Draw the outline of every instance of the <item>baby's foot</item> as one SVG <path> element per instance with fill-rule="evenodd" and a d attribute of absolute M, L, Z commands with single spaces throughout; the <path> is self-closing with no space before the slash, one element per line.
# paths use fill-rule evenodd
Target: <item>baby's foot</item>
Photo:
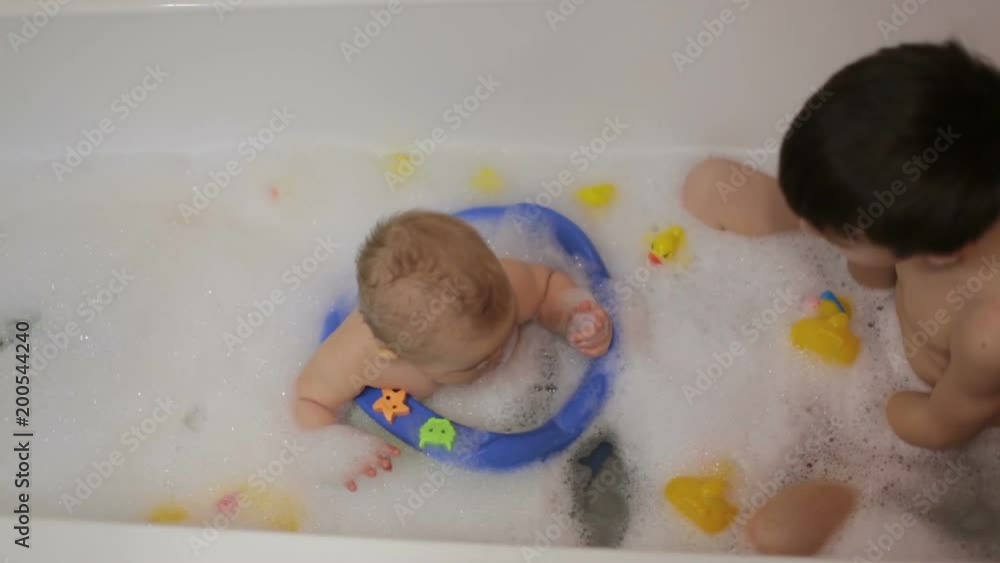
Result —
<path fill-rule="evenodd" d="M 611 325 L 607 312 L 592 300 L 587 300 L 578 304 L 573 310 L 567 328 L 567 340 L 576 349 L 587 356 L 596 357 L 606 353 L 610 345 L 612 332 Z"/>

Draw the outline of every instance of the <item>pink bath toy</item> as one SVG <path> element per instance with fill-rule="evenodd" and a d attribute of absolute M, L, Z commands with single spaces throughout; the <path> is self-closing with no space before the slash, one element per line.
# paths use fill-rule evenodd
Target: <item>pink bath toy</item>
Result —
<path fill-rule="evenodd" d="M 240 493 L 236 492 L 232 492 L 222 497 L 217 503 L 217 508 L 220 512 L 229 516 L 233 516 L 238 511 L 240 504 L 239 497 Z"/>

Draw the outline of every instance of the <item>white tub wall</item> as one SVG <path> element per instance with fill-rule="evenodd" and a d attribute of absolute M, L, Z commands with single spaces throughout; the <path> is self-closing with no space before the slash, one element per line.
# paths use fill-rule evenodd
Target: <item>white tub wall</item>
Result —
<path fill-rule="evenodd" d="M 444 126 L 451 140 L 494 147 L 529 144 L 568 149 L 599 135 L 604 118 L 618 116 L 630 126 L 614 149 L 666 149 L 688 145 L 760 146 L 786 112 L 794 112 L 810 90 L 846 62 L 884 44 L 877 20 L 890 18 L 892 0 L 752 0 L 743 13 L 734 0 L 587 0 L 553 32 L 545 15 L 560 2 L 410 2 L 350 65 L 339 49 L 383 2 L 330 2 L 328 8 L 270 9 L 276 2 L 246 0 L 222 21 L 207 0 L 201 8 L 148 8 L 151 2 L 73 0 L 15 56 L 9 46 L 0 50 L 7 103 L 0 106 L 0 155 L 57 155 L 110 113 L 112 100 L 139 83 L 146 65 L 158 65 L 171 75 L 105 141 L 101 150 L 195 150 L 202 145 L 231 144 L 265 124 L 272 107 L 287 107 L 296 115 L 295 132 L 377 145 L 406 143 Z M 989 0 L 929 0 L 891 40 L 939 39 L 956 35 L 990 56 L 1000 59 L 1000 37 L 993 31 L 1000 18 L 1000 3 Z M 692 65 L 679 72 L 671 56 L 702 29 L 702 20 L 716 18 L 728 7 L 737 17 Z M 474 91 L 478 77 L 492 74 L 503 86 L 453 133 L 443 121 L 442 112 Z M 15 10 L 36 10 L 35 2 L 17 0 L 0 23 L 4 35 L 21 27 Z"/>

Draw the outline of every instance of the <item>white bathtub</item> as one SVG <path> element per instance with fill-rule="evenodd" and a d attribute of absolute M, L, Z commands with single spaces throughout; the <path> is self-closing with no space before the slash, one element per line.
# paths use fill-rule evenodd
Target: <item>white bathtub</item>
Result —
<path fill-rule="evenodd" d="M 567 151 L 591 139 L 606 118 L 622 117 L 631 129 L 611 150 L 623 152 L 668 151 L 675 147 L 756 148 L 775 135 L 775 124 L 841 65 L 884 44 L 955 36 L 1000 61 L 1000 4 L 992 0 L 720 0 L 491 0 L 382 2 L 322 0 L 193 0 L 178 2 L 155 0 L 8 0 L 0 6 L 0 27 L 6 38 L 0 50 L 0 76 L 5 87 L 0 112 L 0 154 L 5 162 L 24 158 L 65 161 L 67 145 L 83 142 L 82 131 L 108 126 L 93 148 L 99 153 L 188 151 L 233 146 L 277 107 L 294 108 L 298 127 L 283 140 L 327 138 L 371 147 L 428 138 L 441 121 L 442 109 L 466 99 L 479 84 L 500 83 L 504 91 L 448 136 L 450 143 L 497 149 L 512 146 Z M 409 542 L 240 531 L 226 532 L 201 561 L 343 560 L 390 561 L 507 561 L 524 559 L 519 546 Z M 15 522 L 6 506 L 0 519 L 3 561 L 178 561 L 192 558 L 183 548 L 189 534 L 183 529 L 35 518 L 31 522 L 31 550 L 12 545 Z M 553 548 L 545 561 L 730 561 L 732 557 Z M 140 113 L 107 104 L 147 80 Z M 728 19 L 720 28 L 705 20 Z M 8 273 L 4 283 L 20 283 Z M 42 16 L 43 4 L 55 15 Z"/>

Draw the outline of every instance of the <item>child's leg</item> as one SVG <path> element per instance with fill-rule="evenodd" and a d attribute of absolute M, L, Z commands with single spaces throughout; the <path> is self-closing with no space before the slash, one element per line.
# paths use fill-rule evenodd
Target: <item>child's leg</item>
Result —
<path fill-rule="evenodd" d="M 751 236 L 756 236 L 797 229 L 799 225 L 798 219 L 787 206 L 778 184 L 774 178 L 727 159 L 712 158 L 695 165 L 687 176 L 682 194 L 684 206 L 691 214 L 711 227 Z"/>

